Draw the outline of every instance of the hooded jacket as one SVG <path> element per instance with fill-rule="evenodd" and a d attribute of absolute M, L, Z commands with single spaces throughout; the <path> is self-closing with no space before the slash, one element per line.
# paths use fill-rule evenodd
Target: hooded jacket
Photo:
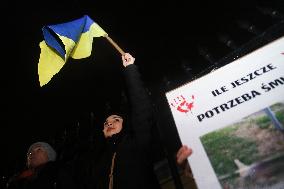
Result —
<path fill-rule="evenodd" d="M 110 180 L 109 175 L 111 171 L 113 157 L 115 152 L 115 157 L 113 167 L 113 189 L 159 189 L 160 187 L 153 168 L 153 164 L 151 142 L 153 138 L 152 133 L 153 120 L 151 103 L 148 95 L 143 85 L 136 65 L 132 64 L 125 68 L 125 79 L 128 95 L 128 100 L 130 103 L 130 111 L 126 117 L 123 117 L 124 121 L 122 131 L 108 139 L 101 156 L 98 162 L 96 180 L 96 189 L 108 189 Z"/>

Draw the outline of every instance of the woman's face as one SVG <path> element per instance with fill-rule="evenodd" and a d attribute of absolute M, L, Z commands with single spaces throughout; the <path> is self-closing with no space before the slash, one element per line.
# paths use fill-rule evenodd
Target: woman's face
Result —
<path fill-rule="evenodd" d="M 104 130 L 103 128 L 104 135 L 106 138 L 118 133 L 122 130 L 123 118 L 117 115 L 110 115 L 106 120 L 104 124 Z"/>
<path fill-rule="evenodd" d="M 30 168 L 35 168 L 48 162 L 48 155 L 45 149 L 41 146 L 37 146 L 33 147 L 27 155 L 27 166 Z"/>

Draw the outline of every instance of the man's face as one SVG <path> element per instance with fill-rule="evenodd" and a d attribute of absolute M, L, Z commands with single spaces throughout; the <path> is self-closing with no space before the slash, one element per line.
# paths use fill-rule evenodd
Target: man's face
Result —
<path fill-rule="evenodd" d="M 48 162 L 48 155 L 45 149 L 41 146 L 37 146 L 33 147 L 27 155 L 27 166 L 30 168 L 35 168 Z"/>
<path fill-rule="evenodd" d="M 104 130 L 103 128 L 104 135 L 106 138 L 118 133 L 122 130 L 122 125 L 123 121 L 122 117 L 121 117 L 117 115 L 112 115 L 110 116 L 106 119 L 106 120 L 104 124 Z"/>

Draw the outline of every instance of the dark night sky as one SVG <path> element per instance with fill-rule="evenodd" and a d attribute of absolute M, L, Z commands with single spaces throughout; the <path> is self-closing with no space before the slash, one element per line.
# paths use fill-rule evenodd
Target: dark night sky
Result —
<path fill-rule="evenodd" d="M 10 13 L 2 13 L 2 39 L 1 96 L 0 107 L 1 133 L 0 137 L 1 145 L 0 174 L 10 174 L 18 165 L 19 159 L 23 159 L 27 148 L 32 142 L 49 139 L 54 136 L 65 127 L 73 124 L 92 111 L 98 116 L 105 101 L 109 100 L 114 103 L 120 94 L 122 78 L 121 73 L 120 56 L 105 39 L 95 39 L 93 52 L 91 57 L 81 60 L 68 62 L 49 84 L 41 88 L 38 81 L 37 66 L 40 51 L 39 42 L 43 39 L 41 29 L 45 25 L 55 24 L 73 20 L 87 14 L 97 22 L 124 50 L 133 54 L 136 58 L 136 63 L 140 68 L 147 86 L 155 94 L 159 94 L 161 78 L 166 75 L 170 78 L 178 80 L 176 76 L 179 72 L 178 63 L 183 59 L 189 58 L 192 62 L 191 67 L 195 75 L 211 65 L 207 61 L 200 61 L 195 48 L 200 44 L 209 46 L 215 56 L 216 61 L 231 51 L 225 48 L 220 48 L 215 36 L 220 32 L 230 32 L 236 23 L 236 18 L 245 19 L 249 18 L 263 28 L 272 23 L 268 18 L 254 11 L 257 5 L 276 6 L 283 10 L 283 4 L 278 1 L 236 1 L 130 1 L 124 0 L 118 1 L 70 0 L 65 8 L 63 1 L 38 1 L 34 5 L 10 3 L 10 5 L 5 7 Z M 232 36 L 239 37 L 239 44 L 248 39 L 250 34 L 241 34 L 236 31 Z"/>

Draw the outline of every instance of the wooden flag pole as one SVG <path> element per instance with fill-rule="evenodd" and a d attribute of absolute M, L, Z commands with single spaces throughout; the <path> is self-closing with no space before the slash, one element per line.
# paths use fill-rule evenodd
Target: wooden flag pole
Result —
<path fill-rule="evenodd" d="M 126 53 L 116 44 L 118 43 L 114 42 L 107 34 L 103 36 L 116 48 L 114 49 L 117 49 L 121 55 L 124 55 Z"/>

